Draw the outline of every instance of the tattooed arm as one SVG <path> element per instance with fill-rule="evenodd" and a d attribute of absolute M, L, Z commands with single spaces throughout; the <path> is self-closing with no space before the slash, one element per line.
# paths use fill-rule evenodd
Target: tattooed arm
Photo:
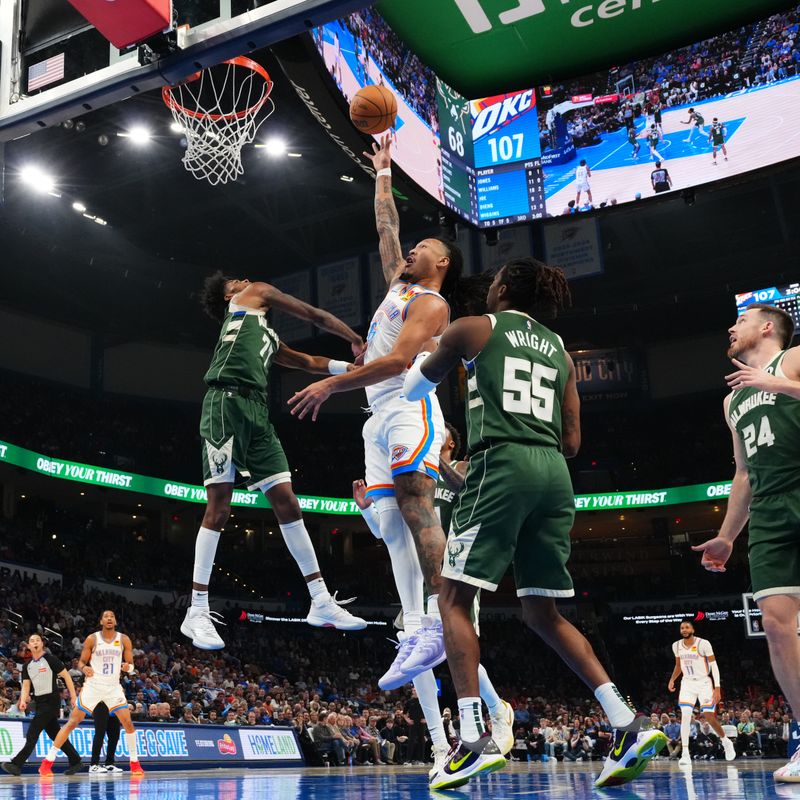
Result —
<path fill-rule="evenodd" d="M 456 462 L 455 467 L 450 466 L 450 464 L 440 459 L 439 467 L 440 472 L 448 487 L 455 492 L 460 492 L 464 485 L 466 470 L 468 462 L 464 461 Z"/>
<path fill-rule="evenodd" d="M 376 178 L 375 205 L 376 226 L 379 236 L 379 249 L 383 271 L 387 284 L 391 284 L 399 275 L 405 265 L 399 238 L 399 217 L 392 192 L 391 175 L 383 175 Z M 391 138 L 388 134 L 382 137 L 380 145 L 372 144 L 373 153 L 364 152 L 364 156 L 372 161 L 376 172 L 391 167 Z"/>

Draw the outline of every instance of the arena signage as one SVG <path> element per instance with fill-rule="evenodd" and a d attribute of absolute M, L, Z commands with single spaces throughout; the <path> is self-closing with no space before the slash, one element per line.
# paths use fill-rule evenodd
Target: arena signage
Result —
<path fill-rule="evenodd" d="M 136 723 L 137 750 L 144 765 L 171 764 L 200 765 L 211 762 L 217 765 L 245 766 L 245 762 L 260 762 L 265 765 L 278 762 L 303 764 L 303 757 L 293 729 L 264 727 L 241 728 L 216 725 L 194 725 L 147 723 Z M 0 720 L 0 760 L 7 760 L 23 746 L 30 719 L 13 721 Z M 70 740 L 83 759 L 90 760 L 95 727 L 91 721 L 85 721 L 71 733 Z M 51 739 L 42 731 L 30 760 L 39 761 L 45 757 L 51 745 Z M 129 758 L 128 746 L 125 737 L 120 737 L 115 754 L 117 761 L 124 766 Z M 60 764 L 67 758 L 59 751 L 57 759 Z M 104 744 L 102 756 L 106 756 Z"/>
<path fill-rule="evenodd" d="M 160 497 L 168 497 L 198 503 L 206 503 L 206 493 L 203 487 L 173 482 L 132 473 L 126 473 L 48 457 L 8 443 L 0 442 L 0 461 L 45 475 L 94 485 L 107 486 Z M 731 481 L 662 489 L 579 495 L 575 499 L 577 511 L 615 510 L 652 507 L 724 499 L 730 494 Z M 307 512 L 335 515 L 357 515 L 359 511 L 353 500 L 345 498 L 298 496 L 301 507 Z M 233 505 L 270 508 L 270 504 L 262 494 L 257 492 L 235 491 L 233 495 Z"/>
<path fill-rule="evenodd" d="M 383 0 L 376 7 L 400 37 L 445 82 L 466 97 L 481 97 L 537 84 L 567 79 L 637 58 L 662 53 L 759 19 L 796 4 L 785 0 L 705 0 L 701 4 L 695 0 L 436 0 Z"/>

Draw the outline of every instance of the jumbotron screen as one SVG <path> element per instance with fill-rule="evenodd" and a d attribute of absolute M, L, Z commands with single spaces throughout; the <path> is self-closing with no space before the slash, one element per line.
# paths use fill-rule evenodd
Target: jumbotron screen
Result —
<path fill-rule="evenodd" d="M 795 283 L 785 286 L 773 287 L 742 293 L 736 295 L 737 314 L 742 315 L 752 303 L 756 303 L 774 306 L 782 309 L 791 315 L 795 326 L 795 330 L 800 330 L 800 283 Z"/>
<path fill-rule="evenodd" d="M 374 9 L 366 9 L 313 30 L 314 39 L 328 72 L 347 101 L 365 84 L 384 84 L 397 95 L 399 112 L 394 130 L 394 157 L 399 167 L 432 197 L 473 224 L 483 227 L 505 225 L 546 216 L 572 214 L 676 191 L 759 168 L 800 155 L 800 19 L 800 6 L 753 25 L 659 56 L 557 85 L 509 88 L 509 92 L 488 98 L 464 99 L 444 83 L 412 53 Z"/>

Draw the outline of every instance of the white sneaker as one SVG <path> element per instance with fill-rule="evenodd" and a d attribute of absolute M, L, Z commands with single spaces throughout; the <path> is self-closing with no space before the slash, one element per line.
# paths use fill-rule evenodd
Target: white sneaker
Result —
<path fill-rule="evenodd" d="M 195 647 L 206 650 L 216 650 L 221 649 L 226 645 L 215 628 L 215 624 L 225 624 L 220 615 L 207 609 L 201 609 L 189 607 L 180 628 L 181 632 L 190 639 Z"/>
<path fill-rule="evenodd" d="M 785 765 L 774 772 L 773 776 L 776 782 L 800 783 L 800 747 L 794 753 L 792 757 Z"/>
<path fill-rule="evenodd" d="M 512 707 L 505 701 L 501 701 L 502 705 L 497 714 L 490 714 L 492 727 L 491 729 L 492 737 L 501 753 L 505 755 L 512 749 L 514 742 L 513 726 L 514 722 L 514 713 Z"/>
<path fill-rule="evenodd" d="M 407 674 L 410 680 L 420 674 L 436 667 L 446 659 L 446 654 L 444 645 L 443 630 L 441 620 L 426 616 L 422 616 L 421 627 L 414 634 L 416 641 L 413 649 L 401 666 L 403 672 Z"/>
<path fill-rule="evenodd" d="M 679 760 L 679 766 L 691 766 L 691 758 L 688 752 L 683 751 L 681 756 Z"/>
<path fill-rule="evenodd" d="M 402 669 L 402 665 L 412 651 L 417 640 L 415 633 L 409 634 L 399 630 L 397 645 L 397 654 L 391 665 L 387 671 L 378 681 L 379 688 L 386 691 L 395 689 L 410 682 L 411 678 L 406 675 Z"/>
<path fill-rule="evenodd" d="M 102 774 L 103 775 L 107 774 L 106 768 L 104 766 L 93 764 L 95 765 L 91 765 L 88 771 L 90 775 L 98 775 Z"/>
<path fill-rule="evenodd" d="M 346 600 L 338 600 L 335 594 L 322 602 L 312 598 L 311 608 L 305 622 L 313 626 L 320 627 L 331 627 L 345 631 L 364 630 L 367 626 L 367 621 L 352 614 L 342 607 L 356 599 L 350 598 Z"/>
<path fill-rule="evenodd" d="M 735 760 L 736 756 L 735 748 L 733 743 L 730 738 L 726 738 L 722 740 L 722 745 L 724 750 L 725 756 L 726 761 L 731 761 Z"/>
<path fill-rule="evenodd" d="M 432 753 L 434 760 L 433 766 L 428 772 L 430 782 L 438 772 L 443 769 L 450 751 L 450 748 L 446 745 L 432 747 Z"/>
<path fill-rule="evenodd" d="M 106 765 L 105 770 L 107 774 L 116 775 L 123 774 L 124 770 L 115 765 Z"/>

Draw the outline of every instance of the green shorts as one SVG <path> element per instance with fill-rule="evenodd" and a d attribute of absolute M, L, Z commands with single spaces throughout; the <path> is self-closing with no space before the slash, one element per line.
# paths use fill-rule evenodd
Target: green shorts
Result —
<path fill-rule="evenodd" d="M 756 498 L 751 501 L 749 528 L 749 562 L 753 594 L 756 601 L 769 595 L 789 595 L 800 596 L 800 487 L 784 493 Z"/>
<path fill-rule="evenodd" d="M 248 489 L 266 491 L 275 485 L 291 481 L 291 474 L 286 457 L 268 416 L 268 409 L 263 395 L 255 394 L 246 399 L 234 390 L 209 388 L 203 401 L 200 425 L 204 479 L 204 485 L 234 482 L 237 470 L 246 480 Z"/>
<path fill-rule="evenodd" d="M 575 513 L 574 494 L 565 459 L 557 449 L 504 442 L 476 454 L 471 458 L 464 486 L 454 513 L 442 570 L 442 576 L 494 591 L 512 562 L 519 597 L 531 595 L 559 598 L 574 596 L 573 584 L 566 567 L 570 552 L 570 535 Z"/>

